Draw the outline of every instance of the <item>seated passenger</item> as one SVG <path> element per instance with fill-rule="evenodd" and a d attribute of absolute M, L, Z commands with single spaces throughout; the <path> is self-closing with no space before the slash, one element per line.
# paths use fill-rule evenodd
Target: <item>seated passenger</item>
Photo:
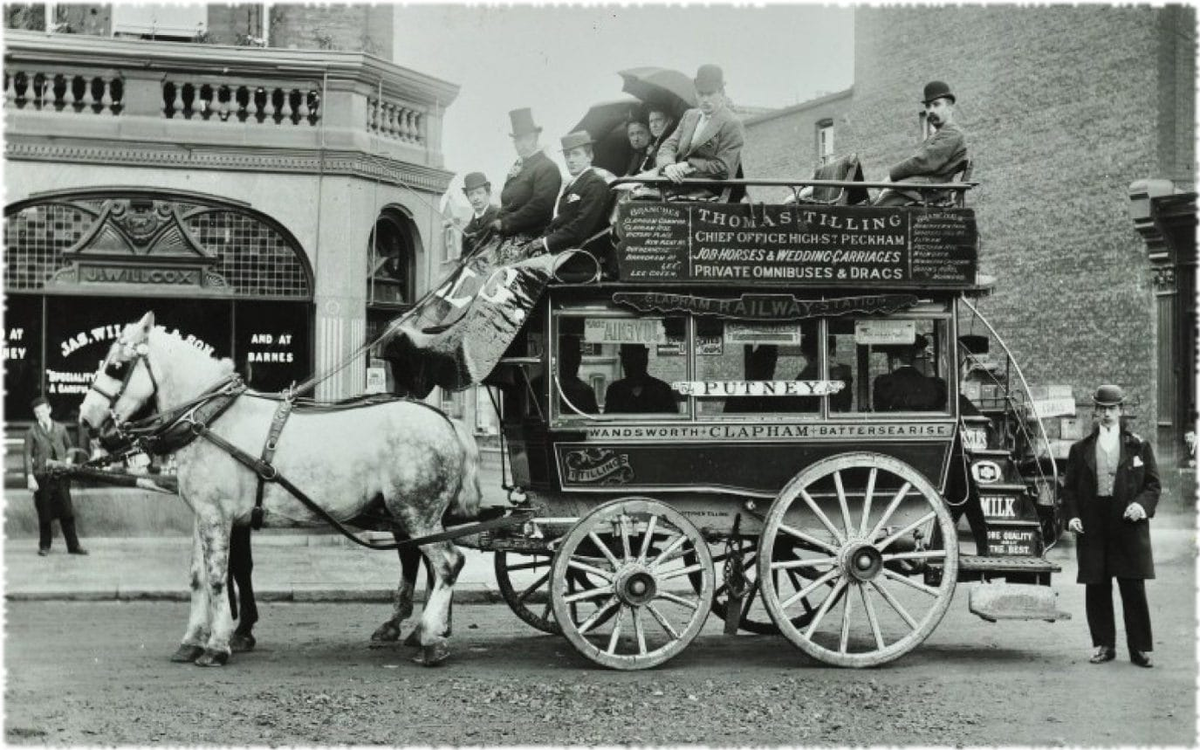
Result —
<path fill-rule="evenodd" d="M 895 183 L 934 184 L 947 182 L 956 173 L 967 158 L 965 135 L 953 120 L 955 96 L 945 82 L 933 81 L 925 85 L 923 102 L 926 109 L 926 117 L 934 132 L 918 147 L 914 155 L 890 168 L 888 180 Z M 906 190 L 898 188 L 883 189 L 872 204 L 876 206 L 903 206 L 922 202 L 922 193 L 917 190 Z M 933 202 L 944 200 L 946 195 L 928 195 L 928 201 Z"/>
<path fill-rule="evenodd" d="M 893 372 L 879 376 L 873 384 L 873 402 L 875 411 L 935 411 L 947 409 L 947 387 L 945 381 L 940 378 L 926 376 L 913 366 L 915 358 L 927 348 L 928 340 L 922 335 L 918 334 L 913 344 L 896 347 L 892 361 L 901 363 Z"/>
<path fill-rule="evenodd" d="M 470 257 L 476 249 L 488 241 L 493 233 L 492 223 L 498 218 L 499 208 L 491 203 L 491 184 L 483 173 L 473 172 L 466 175 L 462 189 L 473 209 L 473 216 L 462 230 L 462 238 L 461 253 L 462 257 Z"/>
<path fill-rule="evenodd" d="M 559 404 L 560 413 L 567 415 L 574 414 L 578 411 L 587 414 L 595 414 L 599 412 L 593 388 L 578 377 L 582 357 L 579 338 L 573 335 L 567 335 L 560 340 L 558 381 L 560 397 Z M 535 393 L 541 394 L 545 392 L 544 378 L 539 376 L 532 383 Z"/>
<path fill-rule="evenodd" d="M 554 217 L 542 236 L 525 247 L 525 255 L 537 255 L 543 252 L 556 253 L 566 249 L 582 247 L 588 239 L 605 226 L 609 192 L 607 181 L 590 166 L 594 155 L 591 136 L 584 130 L 565 135 L 561 140 L 568 171 L 572 177 L 563 188 Z"/>
<path fill-rule="evenodd" d="M 827 339 L 829 363 L 829 380 L 845 383 L 841 390 L 829 396 L 831 412 L 847 412 L 851 410 L 853 395 L 853 378 L 852 369 L 847 365 L 833 361 L 836 354 L 836 339 L 831 334 Z M 806 335 L 802 337 L 801 352 L 806 357 L 806 365 L 796 376 L 795 380 L 821 380 L 818 364 L 815 335 Z M 814 397 L 806 397 L 802 400 L 804 404 L 795 411 L 814 412 L 818 410 L 819 399 Z"/>
<path fill-rule="evenodd" d="M 769 381 L 774 379 L 779 347 L 775 345 L 756 345 L 746 344 L 743 349 L 745 381 Z M 766 396 L 727 397 L 723 410 L 724 413 L 762 413 L 782 410 L 780 397 Z"/>
<path fill-rule="evenodd" d="M 625 377 L 610 384 L 605 395 L 605 414 L 630 413 L 677 413 L 675 394 L 667 383 L 648 374 L 648 348 L 641 344 L 621 344 L 620 349 L 620 360 Z"/>
<path fill-rule="evenodd" d="M 640 174 L 646 169 L 646 160 L 651 157 L 651 133 L 648 125 L 641 120 L 635 119 L 629 121 L 625 127 L 631 150 L 631 156 L 621 176 L 628 176 Z"/>
<path fill-rule="evenodd" d="M 663 143 L 656 156 L 656 162 L 663 176 L 677 183 L 688 177 L 721 180 L 735 178 L 738 173 L 745 136 L 745 131 L 740 119 L 728 108 L 724 92 L 723 72 L 719 66 L 708 64 L 701 66 L 694 81 L 697 95 L 698 107 L 685 112 L 677 129 Z M 702 189 L 687 197 L 714 199 L 718 196 L 714 191 Z"/>
<path fill-rule="evenodd" d="M 642 171 L 655 169 L 657 163 L 656 158 L 658 152 L 665 140 L 671 136 L 675 130 L 675 121 L 670 111 L 662 105 L 651 104 L 648 111 L 648 124 L 652 140 L 647 152 L 647 157 L 642 166 Z"/>

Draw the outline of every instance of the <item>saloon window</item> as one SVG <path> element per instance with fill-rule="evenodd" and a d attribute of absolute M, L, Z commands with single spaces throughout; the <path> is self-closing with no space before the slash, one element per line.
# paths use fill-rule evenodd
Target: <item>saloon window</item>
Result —
<path fill-rule="evenodd" d="M 822 396 L 814 392 L 812 384 L 823 379 L 819 365 L 819 324 L 816 320 L 762 323 L 705 318 L 696 318 L 695 325 L 696 376 L 690 392 L 695 398 L 699 417 L 760 418 L 764 416 L 818 415 Z"/>
<path fill-rule="evenodd" d="M 837 318 L 828 320 L 828 357 L 831 379 L 849 380 L 846 390 L 831 400 L 831 411 L 892 413 L 946 413 L 949 407 L 948 371 L 951 357 L 946 348 L 948 322 L 940 317 L 887 317 Z"/>
<path fill-rule="evenodd" d="M 686 413 L 686 401 L 671 385 L 687 379 L 686 319 L 682 317 L 637 318 L 602 315 L 565 316 L 558 317 L 553 370 L 554 415 L 561 418 L 611 417 L 620 419 L 653 415 L 657 418 L 679 417 Z"/>

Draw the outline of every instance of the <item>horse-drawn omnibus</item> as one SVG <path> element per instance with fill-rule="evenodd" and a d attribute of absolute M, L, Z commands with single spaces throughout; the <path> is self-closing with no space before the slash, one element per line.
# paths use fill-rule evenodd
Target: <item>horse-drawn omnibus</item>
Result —
<path fill-rule="evenodd" d="M 981 351 L 1008 352 L 974 305 L 992 286 L 978 275 L 976 217 L 958 198 L 952 205 L 890 208 L 798 201 L 777 204 L 632 201 L 617 206 L 612 247 L 599 252 L 604 271 L 587 284 L 550 283 L 490 380 L 501 397 L 509 487 L 535 514 L 519 528 L 485 533 L 475 543 L 494 552 L 499 588 L 516 614 L 536 628 L 564 634 L 583 656 L 611 668 L 640 669 L 661 663 L 683 650 L 699 633 L 710 611 L 724 619 L 726 631 L 778 632 L 810 656 L 836 666 L 872 666 L 900 657 L 921 643 L 940 622 L 959 582 L 974 581 L 971 610 L 988 619 L 1058 619 L 1050 578 L 1059 569 L 1044 556 L 1061 531 L 1056 468 L 1020 370 L 1007 362 L 1008 379 L 976 365 Z M 796 191 L 805 183 L 836 192 L 851 183 L 779 182 Z M 962 544 L 955 517 L 971 519 Z M 959 392 L 970 376 L 973 400 Z"/>

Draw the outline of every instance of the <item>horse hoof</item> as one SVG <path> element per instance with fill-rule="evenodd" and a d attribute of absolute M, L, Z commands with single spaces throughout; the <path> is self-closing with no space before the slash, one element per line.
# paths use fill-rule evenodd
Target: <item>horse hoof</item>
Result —
<path fill-rule="evenodd" d="M 424 666 L 429 667 L 437 666 L 449 658 L 450 652 L 448 645 L 444 642 L 439 641 L 422 647 L 420 651 L 413 661 Z"/>
<path fill-rule="evenodd" d="M 403 643 L 405 646 L 414 647 L 420 647 L 421 645 L 419 628 L 414 628 L 405 639 Z"/>
<path fill-rule="evenodd" d="M 400 628 L 389 622 L 382 625 L 371 634 L 371 641 L 392 642 L 399 640 L 400 634 Z"/>
<path fill-rule="evenodd" d="M 248 652 L 253 650 L 256 644 L 256 640 L 252 634 L 243 634 L 235 632 L 230 639 L 230 647 L 232 652 Z"/>
<path fill-rule="evenodd" d="M 194 662 L 196 666 L 207 667 L 218 667 L 223 666 L 229 661 L 229 653 L 221 651 L 204 650 L 203 654 Z"/>
<path fill-rule="evenodd" d="M 191 645 L 181 644 L 177 650 L 170 658 L 170 662 L 181 663 L 191 663 L 196 661 L 204 652 L 203 648 Z"/>

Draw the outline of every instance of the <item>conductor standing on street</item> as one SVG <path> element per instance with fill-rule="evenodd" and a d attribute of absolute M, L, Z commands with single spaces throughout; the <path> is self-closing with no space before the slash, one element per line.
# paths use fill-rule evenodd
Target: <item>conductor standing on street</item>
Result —
<path fill-rule="evenodd" d="M 59 519 L 69 554 L 88 555 L 87 551 L 81 547 L 76 534 L 69 478 L 54 475 L 50 470 L 70 463 L 70 445 L 65 426 L 52 421 L 50 405 L 45 397 L 39 396 L 31 402 L 36 422 L 25 435 L 23 459 L 28 489 L 33 493 L 39 528 L 39 556 L 49 555 L 52 539 L 52 520 Z"/>
<path fill-rule="evenodd" d="M 1155 578 L 1148 519 L 1154 515 L 1161 489 L 1155 458 L 1150 444 L 1120 425 L 1124 393 L 1118 385 L 1101 385 L 1092 396 L 1098 418 L 1097 428 L 1087 437 L 1072 446 L 1067 464 L 1064 493 L 1069 529 L 1077 535 L 1078 582 L 1086 585 L 1086 613 L 1095 651 L 1090 660 L 1094 665 L 1115 659 L 1115 630 L 1112 596 L 1112 579 L 1116 577 L 1121 594 L 1127 643 L 1133 664 L 1151 668 L 1152 635 L 1150 617 L 1145 590 L 1145 580 Z"/>

